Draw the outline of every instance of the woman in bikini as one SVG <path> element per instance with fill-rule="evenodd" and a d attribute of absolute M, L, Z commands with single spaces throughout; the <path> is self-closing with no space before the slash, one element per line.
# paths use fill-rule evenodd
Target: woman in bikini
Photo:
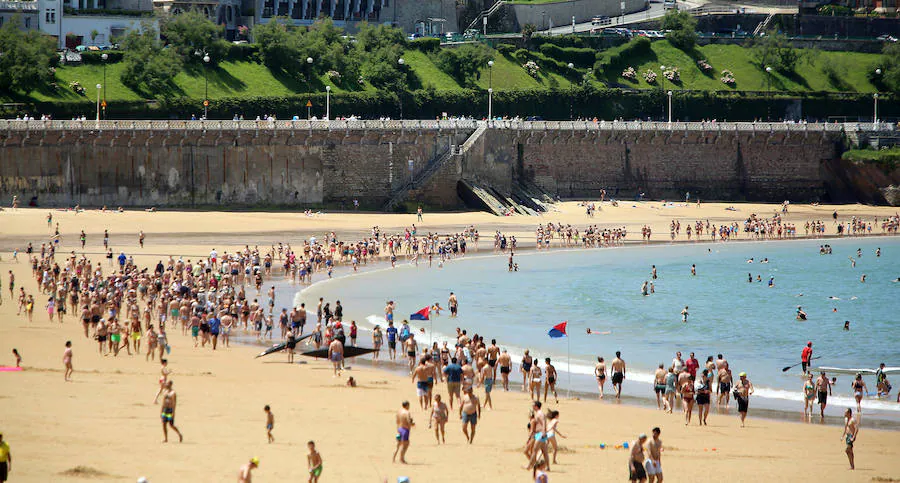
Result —
<path fill-rule="evenodd" d="M 690 424 L 694 402 L 694 378 L 690 378 L 682 384 L 681 390 L 684 412 L 686 426 Z"/>
<path fill-rule="evenodd" d="M 857 406 L 857 413 L 861 413 L 861 402 L 863 395 L 868 393 L 867 388 L 862 378 L 862 374 L 857 373 L 856 378 L 852 383 L 852 387 Z"/>
<path fill-rule="evenodd" d="M 434 426 L 435 436 L 438 443 L 446 443 L 445 438 L 445 426 L 448 420 L 449 416 L 447 405 L 441 401 L 441 396 L 438 394 L 434 396 L 434 404 L 432 405 L 431 420 L 431 424 Z"/>
<path fill-rule="evenodd" d="M 566 438 L 568 438 L 558 430 L 559 418 L 559 412 L 555 410 L 551 410 L 548 415 L 549 420 L 547 428 L 547 434 L 548 440 L 552 447 L 553 451 L 553 464 L 557 464 L 558 445 L 556 435 Z"/>
<path fill-rule="evenodd" d="M 529 377 L 533 360 L 529 354 L 529 350 L 526 349 L 523 357 L 521 363 L 521 371 L 523 375 L 523 384 L 522 389 L 523 391 L 527 390 L 528 386 L 528 377 Z"/>
<path fill-rule="evenodd" d="M 804 395 L 804 416 L 811 417 L 814 405 L 814 399 L 816 395 L 815 385 L 813 383 L 812 374 L 811 372 L 807 374 L 807 379 L 804 383 L 803 391 Z"/>

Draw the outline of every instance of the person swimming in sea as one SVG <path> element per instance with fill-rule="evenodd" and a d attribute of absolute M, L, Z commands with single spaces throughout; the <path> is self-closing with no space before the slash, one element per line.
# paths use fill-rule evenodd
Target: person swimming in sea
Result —
<path fill-rule="evenodd" d="M 648 281 L 644 281 L 641 288 L 641 293 L 643 296 L 647 296 L 649 295 L 648 288 Z"/>
<path fill-rule="evenodd" d="M 770 288 L 774 287 L 774 276 L 771 276 L 768 282 L 768 287 Z"/>
<path fill-rule="evenodd" d="M 850 321 L 848 320 L 846 321 L 845 321 L 843 329 L 845 331 L 850 331 Z"/>
<path fill-rule="evenodd" d="M 807 320 L 807 316 L 806 312 L 803 311 L 801 306 L 797 306 L 796 318 L 797 320 L 801 320 L 803 321 Z"/>

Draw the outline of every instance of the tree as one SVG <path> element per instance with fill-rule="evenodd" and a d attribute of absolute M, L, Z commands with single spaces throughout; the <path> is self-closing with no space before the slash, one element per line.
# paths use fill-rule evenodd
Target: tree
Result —
<path fill-rule="evenodd" d="M 883 52 L 882 65 L 875 68 L 882 70 L 880 80 L 886 88 L 895 93 L 900 93 L 900 44 L 896 43 L 888 43 L 884 48 Z"/>
<path fill-rule="evenodd" d="M 396 28 L 383 25 L 373 26 L 363 22 L 356 37 L 357 42 L 349 55 L 355 56 L 361 60 L 360 69 L 364 78 L 375 87 L 383 89 L 407 89 L 408 85 L 407 67 L 401 68 L 398 62 L 402 55 L 405 38 L 401 30 Z"/>
<path fill-rule="evenodd" d="M 182 57 L 185 62 L 202 62 L 203 53 L 208 54 L 213 64 L 223 60 L 227 46 L 222 37 L 224 28 L 215 24 L 199 12 L 192 10 L 172 17 L 161 23 L 161 34 L 167 41 Z"/>
<path fill-rule="evenodd" d="M 182 59 L 173 48 L 163 48 L 158 39 L 158 35 L 153 25 L 148 22 L 143 22 L 141 30 L 133 29 L 128 32 L 122 43 L 125 49 L 123 60 L 125 67 L 121 75 L 121 80 L 123 84 L 138 92 L 143 92 L 154 97 L 158 97 L 171 90 L 174 78 L 181 69 L 182 65 Z"/>
<path fill-rule="evenodd" d="M 682 50 L 690 50 L 695 46 L 697 39 L 696 29 L 697 21 L 693 16 L 684 11 L 669 10 L 663 18 L 661 28 L 667 31 L 666 38 L 672 45 Z"/>
<path fill-rule="evenodd" d="M 755 38 L 752 43 L 752 54 L 760 68 L 771 67 L 777 71 L 786 74 L 790 74 L 794 72 L 797 64 L 801 58 L 801 54 L 799 50 L 793 48 L 785 35 L 778 33 L 768 33 L 770 34 Z"/>
<path fill-rule="evenodd" d="M 300 55 L 298 37 L 295 29 L 290 30 L 279 18 L 275 18 L 264 24 L 258 24 L 253 27 L 253 35 L 259 47 L 264 64 L 272 71 L 287 71 L 296 70 L 300 65 Z"/>
<path fill-rule="evenodd" d="M 482 44 L 476 45 L 466 45 L 453 49 L 442 49 L 436 56 L 436 63 L 440 69 L 455 79 L 462 85 L 467 86 L 472 85 L 479 78 L 481 70 L 492 57 L 491 52 Z"/>
<path fill-rule="evenodd" d="M 17 90 L 28 94 L 37 87 L 53 80 L 53 74 L 50 68 L 56 63 L 55 43 L 51 38 L 33 30 L 23 32 L 20 28 L 23 20 L 17 15 L 0 27 L 0 91 L 7 92 Z"/>

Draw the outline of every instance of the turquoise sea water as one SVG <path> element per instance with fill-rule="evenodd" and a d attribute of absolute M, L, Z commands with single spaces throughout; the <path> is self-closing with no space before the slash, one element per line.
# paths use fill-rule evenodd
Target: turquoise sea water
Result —
<path fill-rule="evenodd" d="M 753 243 L 708 243 L 523 253 L 516 256 L 521 271 L 508 273 L 505 256 L 475 257 L 450 261 L 441 269 L 405 264 L 315 284 L 296 296 L 313 309 L 320 295 L 328 301 L 342 300 L 346 319 L 352 318 L 366 328 L 365 316 L 380 315 L 387 299 L 397 302 L 396 321 L 437 300 L 445 307 L 450 290 L 460 299 L 460 317 L 451 320 L 446 312 L 433 320 L 433 334 L 425 333 L 424 340 L 448 340 L 458 326 L 489 339 L 495 338 L 518 362 L 525 347 L 540 358 L 551 357 L 559 370 L 571 373 L 571 390 L 597 391 L 591 374 L 598 354 L 610 361 L 618 349 L 629 366 L 626 393 L 651 398 L 652 372 L 660 362 L 669 365 L 676 351 L 695 352 L 702 365 L 708 355 L 725 354 L 735 374 L 745 370 L 756 387 L 755 408 L 802 410 L 800 367 L 784 374 L 782 367 L 797 362 L 807 340 L 813 341 L 817 365 L 847 367 L 900 366 L 900 332 L 898 328 L 900 284 L 892 281 L 900 277 L 900 239 L 878 237 L 865 239 L 788 241 Z M 827 414 L 836 415 L 850 404 L 850 376 L 840 374 Z M 868 398 L 863 404 L 869 415 L 890 419 L 900 418 L 900 404 Z M 546 331 L 563 320 L 569 321 L 569 339 L 549 339 Z M 651 264 L 657 265 L 656 293 L 646 297 L 640 294 L 641 283 L 650 280 Z M 794 318 L 798 304 L 810 315 L 807 322 L 799 322 Z M 817 247 L 824 242 L 833 246 L 833 255 L 820 255 Z M 682 324 L 680 313 L 686 304 L 691 309 L 688 324 Z M 863 251 L 854 269 L 849 261 L 859 247 Z M 872 395 L 875 391 L 874 377 L 865 378 Z M 606 335 L 586 335 L 586 329 L 610 332 Z M 851 321 L 851 331 L 843 331 L 844 320 Z M 697 265 L 697 277 L 690 274 L 691 263 Z M 430 330 L 429 322 L 412 325 Z M 900 375 L 895 376 L 894 386 L 900 389 Z M 564 387 L 570 379 L 564 374 L 560 381 Z M 882 248 L 881 258 L 874 255 L 877 246 Z M 768 279 L 774 276 L 774 287 L 768 287 Z M 368 333 L 360 336 L 366 346 Z M 565 362 L 569 351 L 572 367 Z"/>

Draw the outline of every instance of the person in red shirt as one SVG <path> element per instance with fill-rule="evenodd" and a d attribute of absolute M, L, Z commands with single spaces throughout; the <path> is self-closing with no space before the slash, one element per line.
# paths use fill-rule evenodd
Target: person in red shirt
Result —
<path fill-rule="evenodd" d="M 698 360 L 695 358 L 695 354 L 691 351 L 689 359 L 685 363 L 685 367 L 690 373 L 692 378 L 696 378 L 696 374 L 698 369 L 700 365 Z"/>
<path fill-rule="evenodd" d="M 807 346 L 802 350 L 801 357 L 801 364 L 803 373 L 806 374 L 813 352 L 812 345 L 814 344 L 810 341 L 808 341 Z"/>

